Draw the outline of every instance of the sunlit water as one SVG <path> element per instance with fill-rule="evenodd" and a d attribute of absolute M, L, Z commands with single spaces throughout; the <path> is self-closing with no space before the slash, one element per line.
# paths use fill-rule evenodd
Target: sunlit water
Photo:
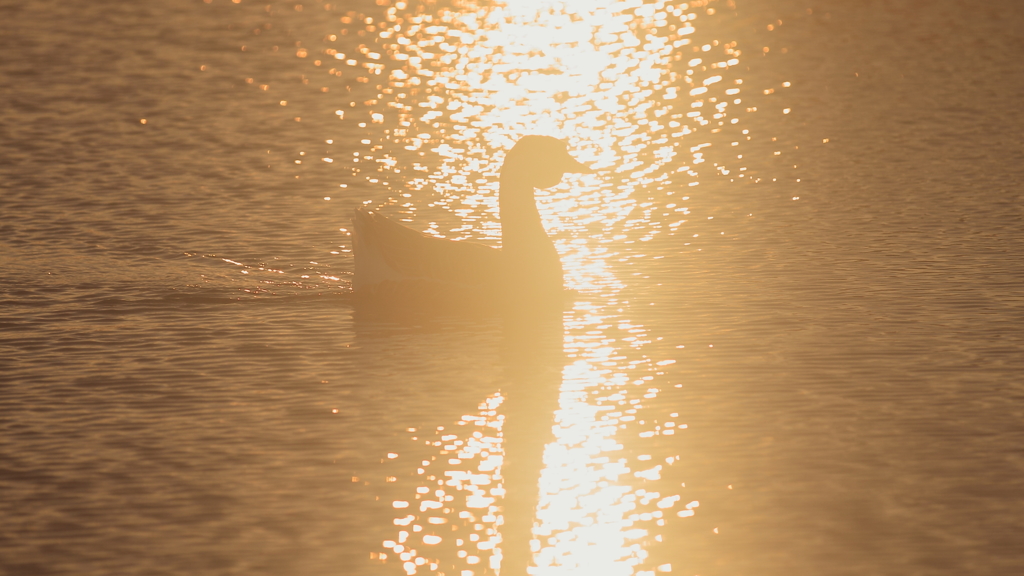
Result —
<path fill-rule="evenodd" d="M 258 3 L 216 0 L 157 4 L 37 2 L 0 6 L 0 487 L 0 574 L 518 574 L 564 575 L 1011 574 L 1024 570 L 1024 295 L 1023 141 L 1024 13 L 1012 2 L 725 2 L 617 1 Z M 564 137 L 577 157 L 598 169 L 537 195 L 576 296 L 554 329 L 520 331 L 496 318 L 391 317 L 354 312 L 348 296 L 352 269 L 349 215 L 366 204 L 429 234 L 498 245 L 497 174 L 505 149 L 528 132 Z"/>

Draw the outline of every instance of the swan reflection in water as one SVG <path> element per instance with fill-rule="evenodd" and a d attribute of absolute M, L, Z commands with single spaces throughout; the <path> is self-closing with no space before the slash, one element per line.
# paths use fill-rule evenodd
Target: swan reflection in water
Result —
<path fill-rule="evenodd" d="M 503 320 L 502 362 L 504 373 L 502 390 L 481 404 L 481 417 L 466 416 L 461 423 L 479 428 L 465 441 L 456 441 L 460 457 L 449 459 L 450 466 L 475 458 L 479 460 L 476 471 L 447 471 L 447 477 L 428 476 L 440 485 L 468 491 L 467 508 L 482 508 L 480 515 L 464 510 L 452 524 L 449 541 L 462 546 L 494 551 L 489 566 L 506 574 L 526 574 L 531 556 L 531 541 L 545 446 L 550 442 L 565 358 L 563 351 L 563 308 L 566 302 L 561 261 L 538 212 L 533 190 L 557 186 L 566 173 L 591 173 L 590 169 L 572 158 L 563 141 L 547 136 L 525 136 L 508 152 L 500 172 L 499 204 L 502 233 L 502 249 L 469 242 L 458 242 L 424 235 L 370 211 L 356 210 L 354 222 L 355 277 L 353 283 L 358 305 L 364 315 L 387 314 L 393 318 L 407 311 L 499 312 Z M 419 565 L 429 564 L 432 569 L 456 568 L 429 561 L 410 543 L 408 531 L 401 531 L 398 541 L 387 542 L 412 572 Z M 420 512 L 452 513 L 454 509 L 444 504 L 448 495 L 443 488 L 424 492 L 440 500 L 419 499 Z M 446 539 L 437 531 L 415 535 L 427 546 L 436 546 Z M 473 565 L 480 559 L 463 548 L 454 554 Z M 451 521 L 440 514 L 427 519 L 427 525 L 444 526 Z M 395 521 L 400 525 L 411 525 L 417 517 L 411 514 Z M 456 440 L 456 435 L 442 435 L 442 443 Z M 459 538 L 459 524 L 465 526 Z"/>
<path fill-rule="evenodd" d="M 657 390 L 639 388 L 649 377 L 630 380 L 625 372 L 652 361 L 644 356 L 615 371 L 606 368 L 620 358 L 608 338 L 595 343 L 585 332 L 622 314 L 577 301 L 568 312 L 560 259 L 544 229 L 534 199 L 534 188 L 558 185 L 564 173 L 589 171 L 570 156 L 564 143 L 551 137 L 524 137 L 507 156 L 501 170 L 500 205 L 504 239 L 502 249 L 429 237 L 370 212 L 357 211 L 355 228 L 357 320 L 385 316 L 397 321 L 444 311 L 502 318 L 501 375 L 497 393 L 490 387 L 476 414 L 464 415 L 453 429 L 438 428 L 435 437 L 417 431 L 418 440 L 439 449 L 440 454 L 421 461 L 416 494 L 394 501 L 398 537 L 385 541 L 380 560 L 401 562 L 407 574 L 426 572 L 479 576 L 489 573 L 517 575 L 535 572 L 630 574 L 648 558 L 639 541 L 648 535 L 636 522 L 664 523 L 663 516 L 680 498 L 629 485 L 630 476 L 647 483 L 659 480 L 662 467 L 650 454 L 636 455 L 638 470 L 632 471 L 625 456 L 615 438 L 620 427 L 635 421 L 640 399 L 627 396 L 655 397 Z M 616 321 L 635 348 L 641 327 Z M 673 433 L 658 426 L 645 435 Z M 678 456 L 663 459 L 670 466 Z M 575 360 L 569 365 L 567 346 Z"/>
<path fill-rule="evenodd" d="M 463 354 L 499 353 L 498 373 L 474 375 L 461 366 L 453 366 L 454 390 L 437 390 L 432 400 L 421 390 L 416 393 L 432 405 L 446 402 L 461 403 L 475 395 L 481 399 L 478 410 L 446 421 L 435 430 L 421 429 L 413 433 L 421 448 L 407 447 L 395 464 L 394 480 L 403 483 L 393 504 L 397 534 L 384 542 L 385 552 L 376 556 L 388 563 L 399 562 L 408 574 L 437 573 L 461 575 L 470 569 L 475 576 L 491 573 L 525 575 L 536 550 L 531 548 L 540 496 L 540 479 L 544 466 L 545 450 L 554 439 L 553 431 L 565 365 L 563 311 L 550 305 L 520 315 L 502 314 L 499 339 L 495 338 L 494 322 L 435 319 L 430 329 L 441 331 L 414 335 L 413 343 L 428 338 L 427 350 L 437 347 L 440 358 L 432 358 L 429 370 L 445 365 L 445 358 L 456 363 Z M 380 317 L 362 309 L 357 316 L 360 346 L 382 345 Z M 462 346 L 463 350 L 445 352 L 443 348 Z M 409 375 L 414 375 L 417 368 L 409 367 Z M 415 489 L 405 482 L 415 482 Z"/>

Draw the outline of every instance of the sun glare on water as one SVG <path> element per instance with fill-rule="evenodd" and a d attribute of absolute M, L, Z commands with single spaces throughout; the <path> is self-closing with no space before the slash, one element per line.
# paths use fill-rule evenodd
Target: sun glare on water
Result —
<path fill-rule="evenodd" d="M 431 198 L 428 208 L 444 208 L 461 217 L 460 226 L 444 231 L 435 222 L 426 232 L 448 237 L 499 241 L 496 175 L 503 156 L 493 152 L 508 149 L 523 134 L 547 134 L 566 139 L 577 158 L 601 173 L 569 178 L 559 187 L 538 193 L 545 225 L 555 239 L 565 265 L 567 286 L 581 290 L 617 290 L 619 283 L 608 267 L 609 244 L 627 240 L 645 242 L 662 231 L 674 231 L 685 221 L 686 207 L 676 206 L 658 220 L 649 218 L 653 205 L 645 205 L 637 193 L 696 185 L 692 166 L 703 162 L 701 149 L 711 145 L 700 137 L 738 123 L 728 108 L 738 101 L 740 78 L 725 79 L 741 54 L 732 43 L 695 44 L 694 18 L 707 13 L 706 2 L 684 3 L 605 0 L 572 3 L 526 0 L 500 5 L 464 5 L 461 10 L 391 12 L 376 49 L 387 52 L 396 66 L 375 71 L 389 74 L 383 111 L 374 120 L 393 127 L 388 136 L 395 148 L 407 154 L 426 152 L 439 155 L 440 165 L 431 168 L 414 162 L 414 174 L 391 175 L 387 181 L 405 180 L 403 193 L 394 201 L 407 211 L 414 211 L 425 196 Z M 396 158 L 378 158 L 386 174 L 397 165 Z"/>
<path fill-rule="evenodd" d="M 417 210 L 452 214 L 455 227 L 432 221 L 427 232 L 448 238 L 499 241 L 496 176 L 505 150 L 524 134 L 547 134 L 566 139 L 577 158 L 599 172 L 568 178 L 558 187 L 537 193 L 541 213 L 562 257 L 568 285 L 585 295 L 565 321 L 565 347 L 571 362 L 563 372 L 553 440 L 545 448 L 531 542 L 531 574 L 641 575 L 672 572 L 671 563 L 650 557 L 647 544 L 662 541 L 660 526 L 693 516 L 696 501 L 687 505 L 678 488 L 662 480 L 663 471 L 679 460 L 678 453 L 646 454 L 642 443 L 686 427 L 644 413 L 644 406 L 660 392 L 653 380 L 661 367 L 674 361 L 645 356 L 646 330 L 625 318 L 619 295 L 626 283 L 616 276 L 614 263 L 642 254 L 642 244 L 686 222 L 685 192 L 698 183 L 693 167 L 703 162 L 708 137 L 738 124 L 729 106 L 738 105 L 741 81 L 732 70 L 742 56 L 734 41 L 696 40 L 698 18 L 715 13 L 706 2 L 599 0 L 584 2 L 520 0 L 501 4 L 465 4 L 456 9 L 391 9 L 379 29 L 373 56 L 391 61 L 370 70 L 388 79 L 375 121 L 385 125 L 393 154 L 377 158 L 379 178 L 405 183 L 391 203 L 410 216 Z M 395 500 L 397 536 L 385 542 L 379 560 L 401 562 L 407 573 L 436 572 L 466 576 L 501 572 L 504 535 L 502 457 L 508 439 L 503 433 L 502 395 L 497 393 L 481 403 L 479 414 L 465 416 L 455 428 L 415 437 L 440 453 L 421 463 L 419 489 L 406 500 Z M 429 153 L 438 158 L 432 167 L 419 160 Z M 653 193 L 670 202 L 646 201 Z"/>

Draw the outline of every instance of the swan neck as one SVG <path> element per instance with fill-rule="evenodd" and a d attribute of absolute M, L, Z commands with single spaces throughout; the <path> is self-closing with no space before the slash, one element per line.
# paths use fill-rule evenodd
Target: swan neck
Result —
<path fill-rule="evenodd" d="M 534 187 L 524 179 L 503 173 L 500 180 L 499 197 L 499 215 L 502 231 L 502 251 L 504 255 L 508 283 L 516 285 L 516 290 L 524 294 L 531 294 L 537 290 L 549 292 L 560 292 L 563 284 L 563 273 L 559 257 L 553 242 L 543 226 L 534 195 Z"/>
<path fill-rule="evenodd" d="M 502 226 L 503 244 L 506 248 L 513 243 L 525 236 L 541 236 L 546 239 L 547 235 L 543 228 L 535 200 L 533 187 L 517 178 L 507 177 L 503 175 L 500 182 L 499 195 L 499 214 Z"/>

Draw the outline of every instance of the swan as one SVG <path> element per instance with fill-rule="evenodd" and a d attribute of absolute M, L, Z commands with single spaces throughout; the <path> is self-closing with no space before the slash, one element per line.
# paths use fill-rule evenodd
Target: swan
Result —
<path fill-rule="evenodd" d="M 563 141 L 548 136 L 530 135 L 520 139 L 507 154 L 500 169 L 499 186 L 499 215 L 502 231 L 501 249 L 477 243 L 436 238 L 408 228 L 370 210 L 357 208 L 353 220 L 353 247 L 355 262 L 353 289 L 355 296 L 364 300 L 410 305 L 421 308 L 447 303 L 463 307 L 524 304 L 535 305 L 542 302 L 562 302 L 563 270 L 555 247 L 542 224 L 534 195 L 535 189 L 555 187 L 566 173 L 593 173 L 590 169 L 572 157 Z"/>

